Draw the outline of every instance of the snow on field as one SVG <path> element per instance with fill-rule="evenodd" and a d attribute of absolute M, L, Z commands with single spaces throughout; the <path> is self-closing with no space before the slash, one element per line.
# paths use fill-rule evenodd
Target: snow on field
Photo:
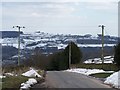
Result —
<path fill-rule="evenodd" d="M 31 44 L 35 42 L 34 38 L 33 40 L 31 39 L 23 39 L 25 43 L 25 45 Z"/>
<path fill-rule="evenodd" d="M 32 77 L 41 77 L 39 78 L 43 77 L 36 72 L 38 71 L 31 68 L 32 69 L 22 74 L 23 76 Z"/>
<path fill-rule="evenodd" d="M 12 46 L 16 48 L 18 48 L 18 43 L 2 43 L 2 46 Z M 20 45 L 20 49 L 24 49 L 25 47 L 25 45 L 21 43 Z"/>
<path fill-rule="evenodd" d="M 69 69 L 65 71 L 71 72 L 80 73 L 88 76 L 89 75 L 99 73 L 110 73 L 114 71 L 106 71 L 99 69 L 85 69 L 81 68 L 78 68 L 74 69 Z"/>
<path fill-rule="evenodd" d="M 46 43 L 41 43 L 33 46 L 29 46 L 26 48 L 31 49 L 35 49 L 37 47 L 43 47 L 47 45 Z"/>
<path fill-rule="evenodd" d="M 78 47 L 102 47 L 102 45 L 100 44 L 78 44 Z M 115 46 L 115 44 L 114 44 L 106 44 L 103 46 L 110 46 L 108 47 Z"/>
<path fill-rule="evenodd" d="M 27 81 L 26 82 L 21 84 L 20 90 L 27 89 L 31 87 L 31 85 L 33 85 L 37 83 L 37 80 L 33 78 L 29 78 L 31 79 L 27 79 L 29 80 Z"/>
<path fill-rule="evenodd" d="M 106 77 L 106 81 L 103 83 L 109 84 L 116 88 L 120 88 L 120 71 L 118 72 L 116 72 L 111 75 L 107 78 Z"/>
<path fill-rule="evenodd" d="M 59 44 L 57 45 L 58 49 L 65 49 L 66 46 L 67 48 L 67 45 L 65 44 Z"/>
<path fill-rule="evenodd" d="M 102 62 L 101 58 L 95 58 L 93 59 L 89 59 L 83 62 L 87 64 L 93 63 L 97 64 L 101 64 Z M 105 56 L 104 59 L 104 63 L 113 63 L 114 61 L 114 60 L 113 56 Z"/>

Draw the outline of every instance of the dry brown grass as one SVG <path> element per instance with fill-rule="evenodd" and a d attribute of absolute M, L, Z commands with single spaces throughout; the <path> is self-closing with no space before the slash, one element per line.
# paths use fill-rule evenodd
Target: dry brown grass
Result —
<path fill-rule="evenodd" d="M 11 67 L 3 67 L 2 70 L 2 74 L 7 73 L 11 73 L 15 75 L 18 74 L 16 75 L 20 75 L 25 72 L 29 70 L 29 67 L 23 66 L 15 66 Z"/>

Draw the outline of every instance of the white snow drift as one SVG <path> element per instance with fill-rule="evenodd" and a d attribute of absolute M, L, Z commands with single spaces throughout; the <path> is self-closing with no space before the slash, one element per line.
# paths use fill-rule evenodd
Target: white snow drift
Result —
<path fill-rule="evenodd" d="M 118 72 L 116 72 L 111 75 L 107 78 L 106 77 L 106 81 L 103 83 L 109 84 L 116 88 L 120 88 L 120 71 Z"/>
<path fill-rule="evenodd" d="M 94 74 L 99 73 L 110 73 L 114 71 L 106 71 L 99 69 L 85 69 L 81 68 L 78 68 L 74 69 L 69 69 L 65 71 L 71 72 L 80 73 L 86 75 Z"/>
<path fill-rule="evenodd" d="M 43 77 L 36 72 L 38 71 L 32 68 L 30 68 L 30 70 L 22 74 L 24 76 L 29 77 L 33 77 L 33 78 L 29 78 L 27 82 L 26 80 L 26 82 L 21 84 L 20 90 L 28 89 L 33 85 L 37 83 L 37 81 L 38 80 L 34 79 L 34 77 L 39 77 L 39 78 Z"/>
<path fill-rule="evenodd" d="M 41 77 L 39 78 L 43 77 L 37 73 L 36 70 L 32 69 L 22 74 L 23 76 L 32 77 Z"/>
<path fill-rule="evenodd" d="M 27 79 L 29 80 L 27 81 L 26 82 L 21 84 L 20 90 L 24 89 L 28 89 L 29 88 L 33 85 L 37 83 L 37 80 L 33 78 L 29 78 L 31 79 Z"/>

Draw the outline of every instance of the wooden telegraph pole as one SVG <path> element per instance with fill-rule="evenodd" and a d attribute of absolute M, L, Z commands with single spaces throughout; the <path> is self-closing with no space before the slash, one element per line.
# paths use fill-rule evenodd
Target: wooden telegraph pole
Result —
<path fill-rule="evenodd" d="M 69 68 L 70 70 L 71 62 L 71 43 L 70 41 L 69 48 Z"/>
<path fill-rule="evenodd" d="M 23 26 L 24 27 L 18 26 L 13 26 L 14 29 L 15 27 L 18 28 L 19 33 L 18 38 L 18 67 L 20 64 L 20 29 L 22 28 L 26 28 Z"/>
<path fill-rule="evenodd" d="M 102 64 L 104 64 L 104 30 L 105 26 L 103 25 L 99 25 L 100 28 L 101 26 L 102 32 L 102 52 L 101 52 Z"/>

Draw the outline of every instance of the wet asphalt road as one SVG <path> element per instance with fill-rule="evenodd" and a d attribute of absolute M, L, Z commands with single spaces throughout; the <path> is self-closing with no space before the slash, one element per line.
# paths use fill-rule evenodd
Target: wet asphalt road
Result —
<path fill-rule="evenodd" d="M 48 71 L 46 75 L 46 79 L 45 84 L 47 87 L 54 88 L 112 88 L 107 85 L 103 84 L 103 82 L 94 78 L 91 78 L 87 76 L 81 74 L 68 72 L 62 71 Z"/>

